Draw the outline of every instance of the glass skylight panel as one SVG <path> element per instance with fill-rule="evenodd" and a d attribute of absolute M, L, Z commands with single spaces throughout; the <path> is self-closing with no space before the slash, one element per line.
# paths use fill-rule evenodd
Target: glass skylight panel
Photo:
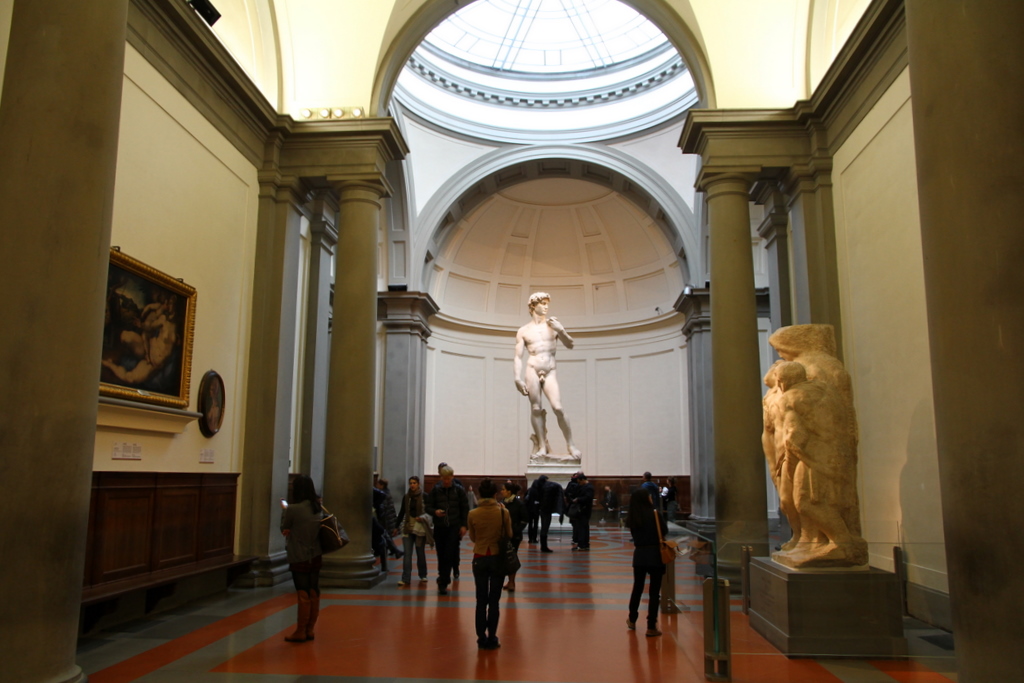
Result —
<path fill-rule="evenodd" d="M 641 14 L 615 0 L 479 0 L 448 18 L 426 38 L 426 42 L 453 57 L 486 69 L 516 72 L 543 73 L 563 73 L 596 69 L 627 61 L 663 47 L 667 42 L 665 36 Z"/>
<path fill-rule="evenodd" d="M 443 127 L 486 139 L 515 141 L 536 140 L 595 140 L 619 136 L 655 125 L 678 114 L 698 102 L 693 80 L 675 47 L 653 22 L 617 0 L 476 0 L 438 25 L 414 52 L 398 83 L 394 96 L 413 111 Z"/>

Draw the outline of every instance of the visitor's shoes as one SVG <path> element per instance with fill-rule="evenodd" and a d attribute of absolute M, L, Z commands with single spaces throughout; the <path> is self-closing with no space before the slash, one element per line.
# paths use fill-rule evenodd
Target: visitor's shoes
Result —
<path fill-rule="evenodd" d="M 438 588 L 438 595 L 445 596 L 449 594 L 447 588 L 448 587 L 440 586 Z"/>
<path fill-rule="evenodd" d="M 546 547 L 542 547 L 541 550 L 542 553 L 551 553 L 553 552 L 550 548 Z"/>
<path fill-rule="evenodd" d="M 453 572 L 453 578 L 456 582 L 460 577 L 460 573 L 458 569 L 454 569 Z"/>
<path fill-rule="evenodd" d="M 424 583 L 428 582 L 428 577 L 424 576 L 419 578 L 420 583 Z"/>
<path fill-rule="evenodd" d="M 497 649 L 501 647 L 499 640 L 496 636 L 493 636 L 488 639 L 489 649 Z"/>
<path fill-rule="evenodd" d="M 645 634 L 646 637 L 654 637 L 661 636 L 662 633 L 656 626 L 652 628 L 648 628 Z"/>
<path fill-rule="evenodd" d="M 626 622 L 628 629 L 633 630 L 635 630 L 635 621 L 633 621 L 628 618 L 627 618 Z"/>
<path fill-rule="evenodd" d="M 397 583 L 397 584 L 399 587 L 403 587 L 407 585 L 407 582 L 403 580 L 399 580 Z"/>
<path fill-rule="evenodd" d="M 587 546 L 585 547 L 578 547 L 577 550 L 582 551 L 589 551 L 591 547 Z"/>

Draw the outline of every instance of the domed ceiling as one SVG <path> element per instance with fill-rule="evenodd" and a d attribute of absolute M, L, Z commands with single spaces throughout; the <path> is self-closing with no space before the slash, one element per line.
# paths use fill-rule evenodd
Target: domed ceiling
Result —
<path fill-rule="evenodd" d="M 576 179 L 537 179 L 518 184 L 491 195 L 451 229 L 434 264 L 435 276 L 430 290 L 439 303 L 442 317 L 485 327 L 519 327 L 528 315 L 527 302 L 532 291 L 548 291 L 552 296 L 551 312 L 573 330 L 604 329 L 638 324 L 673 312 L 672 307 L 684 285 L 680 264 L 660 226 L 624 196 L 604 186 Z"/>
<path fill-rule="evenodd" d="M 607 140 L 644 130 L 671 120 L 699 101 L 693 79 L 677 50 L 655 24 L 629 6 L 615 0 L 477 0 L 454 13 L 431 32 L 411 56 L 396 86 L 394 99 L 425 120 L 441 127 L 482 138 L 517 143 Z"/>

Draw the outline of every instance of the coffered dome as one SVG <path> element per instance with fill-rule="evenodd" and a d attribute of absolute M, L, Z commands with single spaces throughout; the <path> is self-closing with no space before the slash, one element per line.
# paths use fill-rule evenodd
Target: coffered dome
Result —
<path fill-rule="evenodd" d="M 680 263 L 660 226 L 627 198 L 610 188 L 583 180 L 559 178 L 531 180 L 501 190 L 489 197 L 452 227 L 434 264 L 435 274 L 432 290 L 444 317 L 480 326 L 511 327 L 521 325 L 527 314 L 527 299 L 534 290 L 552 294 L 552 313 L 574 329 L 597 329 L 638 324 L 673 312 L 672 306 L 684 286 Z"/>

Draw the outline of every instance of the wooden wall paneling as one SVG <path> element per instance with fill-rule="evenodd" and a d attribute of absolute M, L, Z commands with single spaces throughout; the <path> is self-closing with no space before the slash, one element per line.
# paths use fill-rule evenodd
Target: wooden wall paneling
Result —
<path fill-rule="evenodd" d="M 94 557 L 95 534 L 97 499 L 98 473 L 93 473 L 92 482 L 87 530 L 87 535 L 86 552 L 83 576 L 83 586 L 88 587 L 92 582 L 92 572 Z"/>
<path fill-rule="evenodd" d="M 198 561 L 225 555 L 233 555 L 234 549 L 235 511 L 238 473 L 230 474 L 203 474 L 202 480 L 199 510 L 199 536 Z"/>
<path fill-rule="evenodd" d="M 108 477 L 104 472 L 100 477 L 97 493 L 92 582 L 94 584 L 126 578 L 146 573 L 150 571 L 151 535 L 155 489 L 155 475 L 151 473 L 124 477 Z"/>
<path fill-rule="evenodd" d="M 157 475 L 155 495 L 155 509 L 153 517 L 151 572 L 195 562 L 198 556 L 200 484 L 202 475 L 186 473 L 162 473 Z"/>

